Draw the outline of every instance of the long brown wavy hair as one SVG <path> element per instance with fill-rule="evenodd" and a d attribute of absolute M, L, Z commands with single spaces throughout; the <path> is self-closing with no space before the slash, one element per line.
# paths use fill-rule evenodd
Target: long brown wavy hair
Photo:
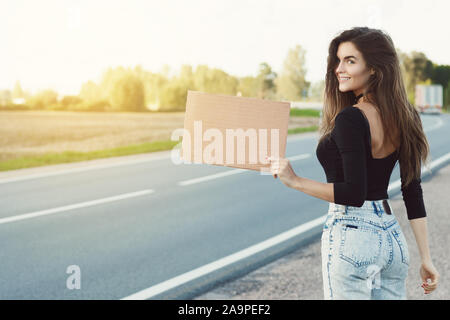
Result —
<path fill-rule="evenodd" d="M 365 101 L 374 105 L 381 117 L 385 134 L 383 144 L 388 140 L 397 148 L 399 156 L 400 172 L 403 180 L 402 187 L 407 185 L 415 178 L 421 178 L 421 162 L 428 162 L 430 154 L 428 142 L 424 132 L 419 114 L 413 105 L 408 101 L 399 61 L 392 39 L 389 35 L 380 30 L 366 27 L 354 27 L 339 34 L 330 42 L 325 83 L 324 104 L 319 130 L 320 137 L 319 142 L 328 136 L 333 129 L 336 115 L 345 107 L 355 104 L 355 95 L 353 91 L 343 92 L 339 91 L 339 83 L 335 71 L 338 64 L 337 51 L 340 43 L 350 41 L 361 53 L 368 67 L 376 71 L 369 79 L 364 94 Z"/>

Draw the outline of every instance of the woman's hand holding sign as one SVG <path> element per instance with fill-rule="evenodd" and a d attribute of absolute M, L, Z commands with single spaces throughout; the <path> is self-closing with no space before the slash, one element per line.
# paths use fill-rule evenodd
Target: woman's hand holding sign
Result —
<path fill-rule="evenodd" d="M 280 158 L 266 157 L 267 161 L 268 159 L 270 164 L 270 169 L 275 179 L 276 179 L 278 175 L 280 179 L 286 186 L 291 187 L 297 177 L 288 159 L 284 158 Z"/>

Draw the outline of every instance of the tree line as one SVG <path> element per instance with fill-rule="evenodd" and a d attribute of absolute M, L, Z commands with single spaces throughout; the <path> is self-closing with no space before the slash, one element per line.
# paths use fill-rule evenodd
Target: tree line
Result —
<path fill-rule="evenodd" d="M 18 80 L 12 90 L 0 90 L 0 108 L 4 110 L 55 110 L 78 111 L 122 111 L 133 112 L 184 111 L 188 90 L 252 97 L 282 101 L 321 101 L 323 97 L 324 80 L 313 83 L 306 80 L 305 51 L 299 44 L 295 48 L 289 50 L 280 72 L 276 73 L 266 61 L 260 64 L 256 76 L 236 77 L 216 68 L 211 68 L 206 65 L 198 65 L 195 69 L 190 65 L 182 65 L 177 75 L 169 77 L 169 68 L 166 64 L 160 72 L 156 73 L 144 70 L 141 66 L 109 68 L 103 73 L 99 82 L 89 81 L 82 84 L 79 94 L 61 96 L 52 89 L 42 90 L 33 95 L 22 88 Z M 408 98 L 414 103 L 415 84 L 441 84 L 444 88 L 444 105 L 450 106 L 450 65 L 436 65 L 422 53 L 414 51 L 408 54 L 397 49 L 407 90 Z"/>

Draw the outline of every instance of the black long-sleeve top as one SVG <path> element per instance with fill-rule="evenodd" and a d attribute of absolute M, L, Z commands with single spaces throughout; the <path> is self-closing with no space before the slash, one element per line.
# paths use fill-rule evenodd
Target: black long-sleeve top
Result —
<path fill-rule="evenodd" d="M 316 156 L 324 169 L 328 183 L 334 183 L 334 203 L 339 204 L 361 207 L 365 200 L 373 200 L 388 199 L 387 191 L 391 174 L 398 159 L 398 150 L 383 158 L 372 158 L 370 126 L 366 117 L 358 107 L 348 106 L 339 112 L 335 119 L 335 126 L 330 135 L 318 144 L 316 150 Z M 421 185 L 421 178 L 416 178 L 405 188 L 402 181 L 401 191 L 409 220 L 426 216 Z"/>

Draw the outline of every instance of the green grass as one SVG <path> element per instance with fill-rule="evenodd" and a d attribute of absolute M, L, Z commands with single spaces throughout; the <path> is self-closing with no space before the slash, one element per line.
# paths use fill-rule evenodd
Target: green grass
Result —
<path fill-rule="evenodd" d="M 310 109 L 293 109 L 293 107 L 290 111 L 290 116 L 299 117 L 320 117 L 320 110 Z"/>
<path fill-rule="evenodd" d="M 166 141 L 159 141 L 113 148 L 109 149 L 86 152 L 67 151 L 59 153 L 50 153 L 42 155 L 36 155 L 17 158 L 0 162 L 0 171 L 4 171 L 41 166 L 64 163 L 83 161 L 95 159 L 121 156 L 144 153 L 167 150 L 171 149 L 180 142 L 168 140 Z"/>
<path fill-rule="evenodd" d="M 307 132 L 316 131 L 318 130 L 318 126 L 311 126 L 307 127 L 302 127 L 298 128 L 288 129 L 288 134 L 295 134 Z"/>
<path fill-rule="evenodd" d="M 56 164 L 76 162 L 96 159 L 121 156 L 159 151 L 170 150 L 181 141 L 167 140 L 126 146 L 109 149 L 86 152 L 67 151 L 60 153 L 50 153 L 43 155 L 36 155 L 17 158 L 0 162 L 0 171 L 4 171 L 50 165 Z M 312 126 L 308 127 L 289 129 L 287 134 L 294 134 L 312 131 L 316 131 L 318 127 L 316 126 Z"/>

